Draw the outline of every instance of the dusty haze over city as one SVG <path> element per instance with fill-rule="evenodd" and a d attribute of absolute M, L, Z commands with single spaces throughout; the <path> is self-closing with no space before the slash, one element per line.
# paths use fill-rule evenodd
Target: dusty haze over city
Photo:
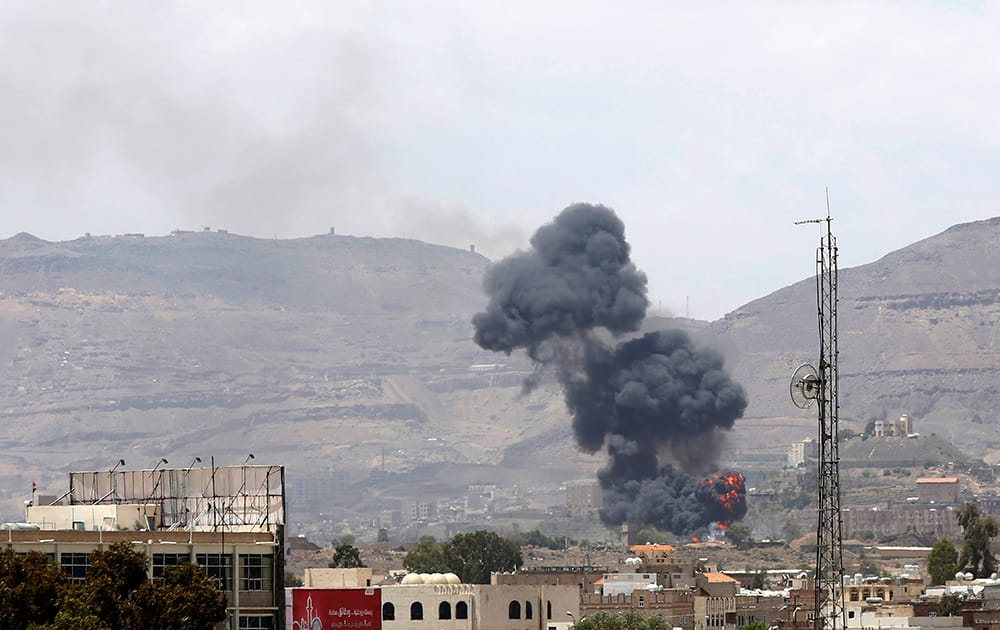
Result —
<path fill-rule="evenodd" d="M 522 247 L 533 229 L 576 200 L 608 204 L 623 217 L 637 266 L 649 274 L 652 305 L 675 314 L 713 320 L 747 301 L 810 274 L 817 231 L 792 222 L 825 213 L 824 187 L 829 187 L 844 266 L 862 264 L 956 223 L 994 215 L 1000 129 L 993 104 L 1000 98 L 1000 15 L 987 3 L 718 4 L 556 2 L 550 3 L 373 2 L 86 4 L 16 1 L 0 6 L 0 54 L 10 61 L 1 70 L 0 237 L 24 231 L 51 241 L 136 231 L 160 236 L 174 229 L 224 228 L 252 236 L 285 238 L 323 233 L 408 237 L 465 248 L 472 243 L 494 261 Z"/>

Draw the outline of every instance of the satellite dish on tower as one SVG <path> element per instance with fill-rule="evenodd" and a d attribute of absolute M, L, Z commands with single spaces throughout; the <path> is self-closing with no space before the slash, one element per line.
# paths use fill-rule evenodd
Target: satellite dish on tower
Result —
<path fill-rule="evenodd" d="M 811 364 L 801 364 L 793 373 L 790 384 L 790 394 L 793 404 L 800 409 L 805 409 L 811 406 L 820 393 L 820 380 L 816 370 Z"/>

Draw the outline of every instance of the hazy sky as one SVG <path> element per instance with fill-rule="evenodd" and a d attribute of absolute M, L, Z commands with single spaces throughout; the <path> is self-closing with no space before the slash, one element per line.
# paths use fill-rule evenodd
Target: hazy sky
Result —
<path fill-rule="evenodd" d="M 811 274 L 819 229 L 792 221 L 824 215 L 824 187 L 829 186 L 843 267 L 862 264 L 957 223 L 994 216 L 1000 177 L 1000 8 L 992 3 L 927 2 L 508 2 L 52 2 L 5 0 L 0 9 L 0 238 L 26 231 L 49 240 L 73 239 L 85 233 L 159 233 L 210 226 L 262 237 L 294 237 L 324 232 L 409 237 L 479 250 L 495 259 L 525 245 L 531 230 L 574 201 L 609 204 L 624 219 L 635 260 L 649 275 L 651 298 L 676 314 L 709 319 Z"/>

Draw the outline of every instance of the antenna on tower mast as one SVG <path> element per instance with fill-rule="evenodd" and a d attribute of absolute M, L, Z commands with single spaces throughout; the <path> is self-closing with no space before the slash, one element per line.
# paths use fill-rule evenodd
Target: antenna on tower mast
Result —
<path fill-rule="evenodd" d="M 793 375 L 790 392 L 794 403 L 801 408 L 809 407 L 813 400 L 818 401 L 817 409 L 819 438 L 817 543 L 813 625 L 814 630 L 841 630 L 845 628 L 843 583 L 842 516 L 840 508 L 839 453 L 837 441 L 839 414 L 839 394 L 837 322 L 838 287 L 837 247 L 832 228 L 828 187 L 826 191 L 827 218 L 796 221 L 796 225 L 826 222 L 826 235 L 821 237 L 816 256 L 816 289 L 819 332 L 819 354 L 818 371 L 807 364 L 799 367 Z"/>

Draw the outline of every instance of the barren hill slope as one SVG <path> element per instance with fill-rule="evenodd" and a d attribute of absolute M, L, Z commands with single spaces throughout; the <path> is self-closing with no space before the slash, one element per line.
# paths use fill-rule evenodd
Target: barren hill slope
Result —
<path fill-rule="evenodd" d="M 124 456 L 132 468 L 150 467 L 160 456 L 184 467 L 196 456 L 237 465 L 252 451 L 258 460 L 287 464 L 291 495 L 317 477 L 359 480 L 386 475 L 365 506 L 376 510 L 410 496 L 426 479 L 433 488 L 495 478 L 559 481 L 591 475 L 603 462 L 576 450 L 560 392 L 546 384 L 524 397 L 520 383 L 531 368 L 522 357 L 483 352 L 471 340 L 470 316 L 485 305 L 480 282 L 489 260 L 470 252 L 405 240 L 326 235 L 281 241 L 199 232 L 163 237 L 97 237 L 53 244 L 22 234 L 0 242 L 0 518 L 16 518 L 33 480 L 45 489 L 64 489 L 66 470 L 105 469 Z M 842 418 L 857 430 L 867 418 L 909 413 L 921 433 L 936 432 L 980 456 L 997 447 L 997 324 L 1000 319 L 1000 218 L 956 227 L 861 267 L 841 270 L 840 314 Z M 749 392 L 751 419 L 738 424 L 731 443 L 752 461 L 781 460 L 786 443 L 813 434 L 814 414 L 797 412 L 788 401 L 788 378 L 796 364 L 815 360 L 817 342 L 814 283 L 808 279 L 750 303 L 714 323 L 647 319 L 646 328 L 679 325 L 726 352 L 728 366 Z"/>
<path fill-rule="evenodd" d="M 944 232 L 887 255 L 873 263 L 840 271 L 839 328 L 842 420 L 855 420 L 862 426 L 866 419 L 909 413 L 921 433 L 935 432 L 977 455 L 987 455 L 1000 445 L 1000 435 L 997 431 L 1000 375 L 998 327 L 1000 316 L 1000 217 L 953 227 Z M 807 279 L 747 304 L 708 326 L 705 336 L 725 349 L 737 378 L 752 392 L 748 417 L 790 416 L 796 413 L 788 399 L 788 380 L 796 364 L 816 361 L 818 341 L 814 279 Z M 841 251 L 851 245 L 840 240 Z M 800 415 L 812 418 L 812 411 Z"/>
<path fill-rule="evenodd" d="M 44 490 L 65 486 L 64 471 L 106 468 L 123 456 L 131 467 L 148 468 L 161 457 L 184 467 L 196 456 L 223 464 L 241 463 L 251 451 L 261 461 L 287 464 L 292 485 L 316 471 L 338 471 L 357 482 L 374 470 L 400 471 L 440 462 L 500 462 L 508 445 L 545 428 L 542 408 L 468 418 L 461 410 L 478 413 L 476 392 L 504 385 L 484 399 L 503 406 L 516 397 L 523 366 L 511 361 L 486 373 L 470 371 L 470 365 L 499 361 L 471 343 L 470 315 L 481 306 L 481 276 L 489 261 L 474 253 L 402 239 L 377 239 L 330 235 L 283 241 L 201 232 L 161 237 L 96 237 L 52 244 L 24 234 L 0 242 L 0 424 L 0 517 L 14 518 L 33 480 Z"/>

